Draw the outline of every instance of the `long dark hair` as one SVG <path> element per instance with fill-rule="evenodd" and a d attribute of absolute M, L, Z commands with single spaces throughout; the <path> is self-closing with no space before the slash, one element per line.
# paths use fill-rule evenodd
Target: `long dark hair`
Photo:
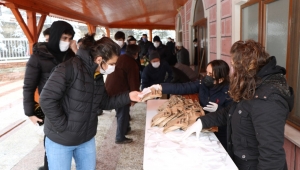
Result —
<path fill-rule="evenodd" d="M 210 62 L 206 66 L 211 65 L 212 69 L 212 73 L 214 76 L 215 81 L 216 79 L 216 85 L 221 85 L 229 83 L 229 75 L 230 69 L 228 64 L 223 60 L 214 60 Z M 219 83 L 220 78 L 221 79 L 225 79 L 221 82 L 223 83 Z"/>
<path fill-rule="evenodd" d="M 248 40 L 246 41 L 238 41 L 233 44 L 230 51 L 232 59 L 232 64 L 234 71 L 231 77 L 230 82 L 230 95 L 234 101 L 239 101 L 243 99 L 250 99 L 254 97 L 256 85 L 260 83 L 261 80 L 257 76 L 258 71 L 264 66 L 268 63 L 270 57 L 268 53 L 266 52 L 264 47 L 259 43 L 252 40 Z"/>
<path fill-rule="evenodd" d="M 93 58 L 94 61 L 97 57 L 101 56 L 104 61 L 107 61 L 112 58 L 113 55 L 119 56 L 120 54 L 120 46 L 117 44 L 111 39 L 107 37 L 103 37 L 100 39 L 96 41 L 95 40 L 94 38 L 95 34 L 90 34 L 92 35 L 86 34 L 82 41 L 81 49 L 82 48 L 90 51 L 90 54 Z"/>

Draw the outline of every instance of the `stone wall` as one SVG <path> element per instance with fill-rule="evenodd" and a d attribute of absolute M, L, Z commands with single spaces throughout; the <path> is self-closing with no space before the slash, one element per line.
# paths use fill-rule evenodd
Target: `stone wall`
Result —
<path fill-rule="evenodd" d="M 17 80 L 24 79 L 25 70 L 27 61 L 24 61 L 20 62 L 16 62 L 0 63 L 0 82 L 5 81 L 12 81 Z"/>

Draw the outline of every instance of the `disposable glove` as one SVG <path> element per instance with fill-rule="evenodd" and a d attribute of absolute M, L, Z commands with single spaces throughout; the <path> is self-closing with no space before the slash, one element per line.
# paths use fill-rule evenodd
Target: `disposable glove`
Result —
<path fill-rule="evenodd" d="M 161 92 L 162 88 L 160 84 L 156 84 L 154 85 L 153 85 L 149 88 L 154 88 L 156 90 L 160 90 Z"/>
<path fill-rule="evenodd" d="M 184 140 L 185 139 L 195 132 L 196 132 L 196 138 L 199 139 L 200 133 L 202 129 L 203 126 L 202 123 L 201 119 L 198 119 L 195 123 L 186 130 L 181 137 L 181 140 Z"/>
<path fill-rule="evenodd" d="M 208 102 L 211 103 L 205 106 L 207 107 L 203 107 L 203 110 L 205 110 L 209 112 L 215 112 L 217 110 L 218 106 L 218 104 L 213 102 Z"/>

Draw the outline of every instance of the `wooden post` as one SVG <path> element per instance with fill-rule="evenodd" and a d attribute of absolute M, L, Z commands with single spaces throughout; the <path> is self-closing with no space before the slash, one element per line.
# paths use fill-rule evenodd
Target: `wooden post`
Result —
<path fill-rule="evenodd" d="M 106 36 L 110 38 L 110 29 L 107 27 L 105 27 L 106 31 Z"/>
<path fill-rule="evenodd" d="M 42 16 L 38 24 L 38 26 L 36 26 L 36 12 L 35 12 L 28 10 L 26 11 L 27 15 L 27 26 L 23 19 L 19 11 L 17 6 L 14 5 L 16 4 L 10 3 L 6 3 L 6 6 L 11 9 L 11 10 L 19 24 L 24 33 L 27 38 L 29 42 L 29 50 L 31 55 L 33 51 L 33 44 L 37 42 L 38 40 L 38 38 L 44 24 L 45 18 L 46 20 L 46 15 L 42 15 Z"/>
<path fill-rule="evenodd" d="M 33 44 L 37 42 L 38 37 L 37 33 L 36 20 L 36 13 L 31 11 L 26 11 L 27 15 L 27 25 L 29 30 L 32 37 L 32 41 L 29 41 L 30 53 L 31 54 L 32 54 Z"/>
<path fill-rule="evenodd" d="M 42 14 L 37 27 L 37 37 L 36 41 L 38 41 L 38 38 L 42 30 L 44 23 L 46 19 L 46 16 L 48 15 Z"/>
<path fill-rule="evenodd" d="M 88 27 L 89 34 L 97 33 L 96 32 L 96 26 L 94 25 L 92 25 L 88 23 L 87 25 Z"/>
<path fill-rule="evenodd" d="M 152 37 L 153 37 L 152 33 L 152 29 L 149 29 L 149 41 L 152 41 Z"/>

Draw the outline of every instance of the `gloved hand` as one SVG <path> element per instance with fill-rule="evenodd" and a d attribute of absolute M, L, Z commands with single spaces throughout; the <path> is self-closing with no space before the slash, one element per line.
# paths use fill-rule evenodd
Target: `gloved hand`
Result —
<path fill-rule="evenodd" d="M 200 133 L 202 129 L 203 126 L 202 123 L 201 119 L 198 119 L 195 123 L 186 130 L 181 137 L 181 140 L 184 140 L 185 139 L 195 132 L 196 132 L 196 138 L 199 139 Z"/>
<path fill-rule="evenodd" d="M 218 104 L 213 102 L 208 102 L 211 103 L 205 106 L 207 107 L 203 107 L 203 110 L 205 110 L 209 112 L 215 112 L 217 110 L 218 106 Z"/>
<path fill-rule="evenodd" d="M 161 92 L 162 88 L 160 84 L 156 84 L 151 86 L 150 87 L 150 88 L 154 88 L 156 90 L 160 90 Z"/>

